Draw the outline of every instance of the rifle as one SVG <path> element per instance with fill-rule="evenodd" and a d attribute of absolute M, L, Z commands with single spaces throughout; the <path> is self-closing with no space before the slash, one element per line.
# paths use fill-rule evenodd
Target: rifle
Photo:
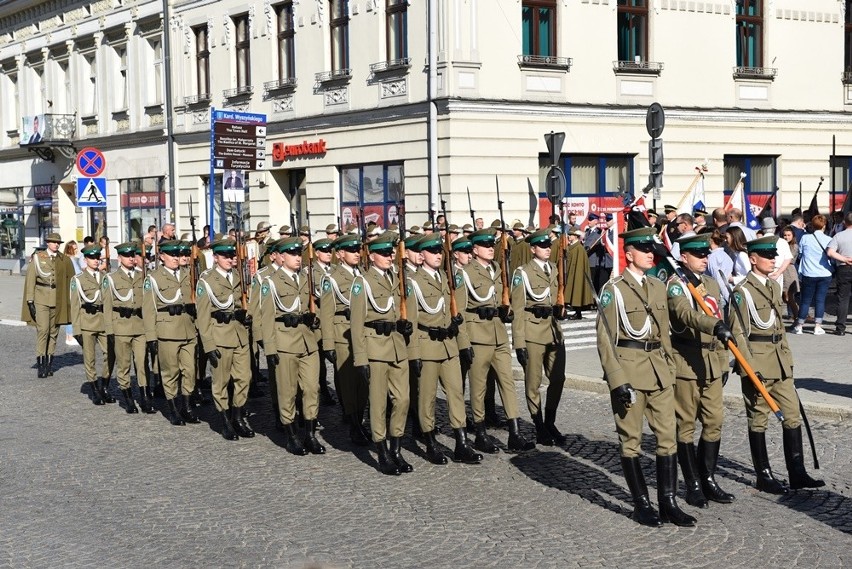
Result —
<path fill-rule="evenodd" d="M 190 196 L 189 205 L 189 213 L 192 236 L 192 240 L 190 264 L 190 274 L 191 290 L 190 297 L 191 303 L 195 303 L 195 292 L 199 276 L 198 265 L 198 250 L 196 236 L 195 218 L 193 215 L 193 202 Z"/>
<path fill-rule="evenodd" d="M 310 224 L 310 212 L 306 210 L 306 223 L 309 235 L 308 239 L 307 250 L 308 258 L 307 277 L 309 288 L 309 313 L 313 315 L 312 323 L 316 318 L 316 299 L 315 297 L 316 291 L 314 287 L 313 270 L 314 251 L 311 237 Z"/>
<path fill-rule="evenodd" d="M 567 310 L 565 304 L 565 279 L 567 271 L 567 257 L 565 253 L 567 238 L 565 234 L 564 213 L 564 205 L 560 199 L 559 207 L 560 227 L 560 231 L 557 255 L 556 259 L 557 269 L 557 288 L 556 304 L 554 307 L 554 315 L 559 319 L 563 319 L 567 314 Z M 556 210 L 556 198 L 552 199 L 552 209 Z"/>
<path fill-rule="evenodd" d="M 369 268 L 370 264 L 368 254 L 366 222 L 364 216 L 363 202 L 359 200 L 359 223 L 361 227 L 362 243 L 362 248 L 361 257 L 365 269 Z M 401 233 L 401 237 L 405 236 Z"/>
<path fill-rule="evenodd" d="M 452 269 L 452 263 L 453 265 L 449 236 L 449 232 L 443 241 L 443 247 L 444 251 L 443 256 L 444 269 L 446 273 L 449 292 L 449 306 L 451 316 L 456 325 L 460 324 L 459 317 L 459 313 L 455 296 L 455 288 L 454 275 Z M 447 217 L 446 202 L 441 194 L 440 200 L 441 206 L 441 212 L 444 217 L 446 227 L 449 228 L 449 222 Z M 440 184 L 439 182 L 439 194 L 440 192 Z"/>
<path fill-rule="evenodd" d="M 235 227 L 237 268 L 240 276 L 241 300 L 241 308 L 245 311 L 248 307 L 248 284 L 247 277 L 251 278 L 247 273 L 245 241 L 243 229 L 243 219 L 238 207 L 237 210 L 239 212 L 233 214 L 233 218 Z"/>
<path fill-rule="evenodd" d="M 506 227 L 503 210 L 503 202 L 500 197 L 499 184 L 499 180 L 495 174 L 495 181 L 498 205 L 498 209 L 500 217 L 501 231 L 500 246 L 502 254 L 501 265 L 502 293 L 501 304 L 506 312 L 507 316 L 511 314 L 509 280 L 509 249 L 507 240 Z"/>
<path fill-rule="evenodd" d="M 111 268 L 109 240 L 107 228 L 107 213 L 105 208 L 104 212 L 104 216 L 102 220 L 102 236 L 106 238 L 106 245 L 104 249 L 104 269 L 106 273 L 109 273 Z"/>
<path fill-rule="evenodd" d="M 397 259 L 399 263 L 399 292 L 401 301 L 400 304 L 400 320 L 407 320 L 407 282 L 406 259 L 404 239 L 405 224 L 404 211 L 400 207 L 397 194 L 397 209 L 399 221 L 398 223 L 400 230 L 400 238 L 397 243 Z"/>
<path fill-rule="evenodd" d="M 472 206 L 471 195 L 470 197 L 469 187 L 466 187 L 467 195 L 469 204 L 469 208 L 472 221 L 472 227 L 475 229 L 476 226 L 475 213 Z"/>

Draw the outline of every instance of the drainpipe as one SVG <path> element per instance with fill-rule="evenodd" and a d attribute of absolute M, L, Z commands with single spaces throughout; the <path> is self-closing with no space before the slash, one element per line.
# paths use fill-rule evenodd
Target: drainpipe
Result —
<path fill-rule="evenodd" d="M 163 35 L 164 67 L 165 111 L 168 163 L 168 197 L 172 210 L 171 222 L 176 222 L 179 218 L 177 210 L 177 196 L 175 190 L 176 169 L 175 164 L 174 136 L 172 88 L 170 21 L 169 10 L 169 0 L 163 0 Z M 182 229 L 178 224 L 178 234 Z"/>
<path fill-rule="evenodd" d="M 428 79 L 428 126 L 427 130 L 428 144 L 428 163 L 429 173 L 428 177 L 429 185 L 429 211 L 438 211 L 438 187 L 439 182 L 438 163 L 438 147 L 437 118 L 438 111 L 435 100 L 437 96 L 437 73 L 438 51 L 437 40 L 438 28 L 437 5 L 439 0 L 429 0 L 428 9 L 428 66 L 429 70 Z"/>

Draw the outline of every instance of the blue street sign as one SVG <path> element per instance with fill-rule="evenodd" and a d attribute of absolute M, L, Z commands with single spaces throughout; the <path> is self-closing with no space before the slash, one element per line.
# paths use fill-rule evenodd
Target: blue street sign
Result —
<path fill-rule="evenodd" d="M 106 179 L 102 177 L 97 178 L 79 177 L 77 180 L 77 207 L 107 207 Z"/>
<path fill-rule="evenodd" d="M 103 173 L 106 165 L 106 161 L 102 152 L 95 148 L 89 147 L 83 149 L 78 153 L 76 163 L 78 171 L 82 176 L 89 177 L 98 177 Z"/>
<path fill-rule="evenodd" d="M 211 117 L 213 122 L 226 122 L 237 123 L 260 124 L 265 124 L 267 121 L 267 116 L 264 114 L 240 112 L 225 110 L 214 110 Z"/>

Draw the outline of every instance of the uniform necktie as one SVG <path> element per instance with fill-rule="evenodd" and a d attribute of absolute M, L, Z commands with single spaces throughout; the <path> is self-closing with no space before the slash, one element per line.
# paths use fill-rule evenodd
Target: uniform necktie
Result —
<path fill-rule="evenodd" d="M 298 274 L 294 273 L 292 276 L 292 278 L 298 289 L 299 283 Z"/>
<path fill-rule="evenodd" d="M 434 278 L 436 282 L 440 285 L 441 283 L 440 273 L 436 271 L 434 274 Z"/>
<path fill-rule="evenodd" d="M 227 273 L 227 279 L 229 283 L 229 284 L 233 284 L 233 278 L 232 273 L 233 272 L 229 271 Z"/>
<path fill-rule="evenodd" d="M 549 277 L 551 273 L 549 263 L 546 263 L 543 268 L 545 275 Z"/>
<path fill-rule="evenodd" d="M 386 272 L 385 275 L 391 287 L 393 287 L 393 278 L 391 273 L 390 272 Z"/>
<path fill-rule="evenodd" d="M 489 275 L 492 280 L 494 280 L 495 276 L 495 272 L 492 266 L 489 265 L 488 269 Z"/>
<path fill-rule="evenodd" d="M 358 268 L 357 267 L 353 267 L 353 275 L 357 277 L 358 276 L 360 276 L 360 272 Z"/>
<path fill-rule="evenodd" d="M 765 285 L 768 290 L 768 292 L 770 300 L 774 299 L 773 298 L 773 290 L 772 283 L 771 279 L 767 278 Z"/>

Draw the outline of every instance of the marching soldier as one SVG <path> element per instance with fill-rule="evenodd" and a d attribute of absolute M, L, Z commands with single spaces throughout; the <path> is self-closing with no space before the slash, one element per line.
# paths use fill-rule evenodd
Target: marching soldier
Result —
<path fill-rule="evenodd" d="M 555 426 L 556 412 L 562 395 L 565 378 L 565 353 L 563 333 L 556 317 L 563 314 L 555 314 L 554 304 L 558 289 L 557 270 L 549 261 L 551 242 L 548 228 L 529 235 L 526 240 L 534 258 L 517 269 L 513 275 L 511 296 L 512 308 L 516 316 L 513 322 L 513 342 L 519 362 L 524 370 L 527 405 L 536 428 L 537 443 L 545 445 L 564 444 L 567 438 Z M 543 369 L 549 379 L 543 420 L 540 389 Z"/>
<path fill-rule="evenodd" d="M 109 349 L 104 320 L 104 305 L 101 282 L 102 274 L 99 269 L 101 252 L 101 247 L 94 245 L 90 245 L 82 250 L 85 260 L 86 268 L 71 279 L 70 293 L 70 303 L 73 329 L 81 334 L 82 338 L 83 359 L 86 375 L 92 391 L 94 405 L 116 402 L 109 393 Z M 96 370 L 96 354 L 95 343 L 99 346 L 103 356 L 103 375 L 99 377 Z"/>
<path fill-rule="evenodd" d="M 162 382 L 170 413 L 170 423 L 177 426 L 200 421 L 194 413 L 191 397 L 195 387 L 196 367 L 195 349 L 197 341 L 194 322 L 195 304 L 189 304 L 191 292 L 188 274 L 180 270 L 180 258 L 181 242 L 173 240 L 160 242 L 159 249 L 161 263 L 160 267 L 148 273 L 143 286 L 143 318 L 148 349 L 158 360 Z M 182 408 L 176 400 L 179 390 L 183 396 L 184 404 Z"/>
<path fill-rule="evenodd" d="M 130 377 L 131 363 L 135 366 L 136 378 L 139 390 L 139 401 L 142 412 L 148 414 L 156 413 L 152 405 L 153 392 L 149 392 L 145 368 L 146 346 L 144 323 L 142 317 L 143 289 L 143 278 L 141 270 L 137 269 L 138 249 L 136 243 L 126 242 L 115 247 L 119 262 L 119 267 L 103 279 L 103 295 L 105 330 L 107 337 L 112 337 L 113 341 L 117 380 L 124 399 L 126 413 L 138 413 L 132 394 L 132 386 Z"/>
<path fill-rule="evenodd" d="M 313 265 L 313 281 L 315 301 L 321 313 L 322 280 L 332 271 L 332 256 L 333 240 L 326 238 L 322 238 L 313 243 L 315 258 Z M 327 375 L 327 368 L 322 358 L 320 362 L 319 373 L 320 405 L 333 406 L 336 402 L 334 396 L 330 393 Z M 322 343 L 321 328 L 316 328 L 317 343 Z M 338 378 L 334 377 L 335 391 L 339 392 Z"/>
<path fill-rule="evenodd" d="M 513 275 L 515 270 L 529 262 L 532 258 L 532 253 L 529 247 L 524 244 L 527 234 L 526 230 L 522 222 L 519 221 L 513 224 L 511 237 L 512 243 L 510 261 L 510 269 Z"/>
<path fill-rule="evenodd" d="M 258 245 L 258 251 L 257 255 L 258 261 L 258 269 L 259 269 L 267 265 L 269 261 L 269 257 L 267 253 L 269 245 L 273 241 L 270 237 L 269 233 L 271 226 L 268 222 L 259 222 L 256 228 L 254 239 Z"/>
<path fill-rule="evenodd" d="M 58 250 L 63 240 L 58 233 L 50 233 L 46 239 L 46 249 L 33 255 L 25 279 L 21 320 L 36 327 L 37 337 L 35 349 L 37 357 L 37 376 L 41 378 L 54 375 L 52 366 L 59 326 L 70 323 L 69 304 L 69 291 L 71 279 L 75 273 L 71 260 Z"/>
<path fill-rule="evenodd" d="M 320 305 L 323 356 L 335 365 L 335 381 L 338 395 L 350 427 L 350 440 L 356 445 L 365 446 L 370 442 L 363 425 L 363 418 L 368 398 L 368 387 L 362 376 L 356 372 L 353 362 L 350 323 L 350 293 L 355 276 L 360 275 L 361 243 L 358 235 L 344 234 L 333 242 L 339 262 L 321 282 L 322 295 Z"/>
<path fill-rule="evenodd" d="M 420 251 L 418 244 L 421 239 L 424 235 L 413 234 L 403 240 L 405 257 L 405 269 L 404 274 L 409 278 L 414 275 L 423 264 L 423 257 Z M 415 438 L 420 438 L 423 434 L 420 428 L 420 422 L 418 418 L 418 411 L 417 407 L 419 383 L 419 374 L 414 372 L 410 366 L 409 371 L 409 398 L 416 403 L 409 406 L 408 415 L 411 420 L 412 426 L 412 433 Z M 429 232 L 425 235 L 432 235 L 431 226 L 427 221 L 423 228 L 429 227 Z M 395 262 L 391 268 L 396 274 L 397 266 Z M 411 358 L 409 360 L 409 367 L 412 363 Z M 397 276 L 402 278 L 402 274 Z"/>
<path fill-rule="evenodd" d="M 773 235 L 750 241 L 746 245 L 751 267 L 747 277 L 733 289 L 729 322 L 740 349 L 752 367 L 760 371 L 759 376 L 766 389 L 783 412 L 783 446 L 791 489 L 823 487 L 825 482 L 811 478 L 805 469 L 802 439 L 802 418 L 793 378 L 793 362 L 782 318 L 783 303 L 779 284 L 767 276 L 775 270 L 776 244 L 778 237 Z M 742 387 L 748 422 L 750 448 L 757 477 L 757 489 L 772 494 L 785 494 L 788 488 L 773 476 L 768 457 L 765 436 L 770 410 L 766 402 L 741 370 L 735 369 L 742 376 Z"/>
<path fill-rule="evenodd" d="M 665 286 L 659 281 L 644 274 L 654 266 L 655 230 L 648 227 L 621 233 L 627 265 L 623 274 L 610 280 L 602 287 L 597 325 L 598 350 L 605 377 L 611 391 L 611 401 L 620 444 L 621 463 L 634 503 L 633 519 L 644 525 L 658 528 L 663 520 L 679 526 L 695 526 L 696 520 L 682 511 L 676 501 L 677 477 L 674 387 L 675 369 L 669 333 L 669 322 Z M 646 416 L 656 439 L 657 485 L 660 517 L 650 504 L 639 458 L 641 447 L 643 420 Z"/>
<path fill-rule="evenodd" d="M 715 316 L 708 316 L 696 304 L 687 288 L 687 284 L 674 275 L 668 282 L 668 302 L 674 359 L 676 363 L 675 406 L 677 421 L 677 452 L 686 487 L 686 502 L 692 506 L 706 508 L 708 499 L 720 503 L 732 503 L 735 496 L 723 491 L 715 481 L 715 472 L 719 452 L 723 420 L 723 375 L 728 369 L 727 341 L 734 338 L 721 316 L 721 292 L 715 279 L 704 274 L 710 252 L 709 235 L 704 234 L 679 238 L 680 262 L 685 272 L 691 273 L 700 283 L 698 288 L 708 306 L 715 311 Z M 697 453 L 694 445 L 695 421 L 701 421 L 702 430 Z"/>
<path fill-rule="evenodd" d="M 534 443 L 528 441 L 519 433 L 518 418 L 519 414 L 511 368 L 511 356 L 507 331 L 504 324 L 511 320 L 510 306 L 498 307 L 502 294 L 501 267 L 494 262 L 495 231 L 491 228 L 474 231 L 470 237 L 474 261 L 457 271 L 455 278 L 457 305 L 464 318 L 459 339 L 459 349 L 472 348 L 472 361 L 470 369 L 471 403 L 476 434 L 475 449 L 488 453 L 496 453 L 498 449 L 493 440 L 486 432 L 484 423 L 485 419 L 486 377 L 490 367 L 494 370 L 508 421 L 509 437 L 508 446 L 511 451 L 522 451 L 534 448 Z"/>
<path fill-rule="evenodd" d="M 259 368 L 260 349 L 264 349 L 262 320 L 261 316 L 263 296 L 261 292 L 263 282 L 265 278 L 279 270 L 281 265 L 277 249 L 280 239 L 268 241 L 266 248 L 267 263 L 256 271 L 253 277 L 249 294 L 249 307 L 248 311 L 251 321 L 253 343 L 251 356 L 256 363 L 255 367 Z M 270 392 L 272 411 L 277 429 L 283 431 L 283 426 L 280 421 L 280 417 L 275 377 L 269 376 L 268 381 Z"/>
<path fill-rule="evenodd" d="M 419 376 L 417 405 L 420 427 L 427 444 L 427 458 L 434 464 L 446 464 L 447 460 L 435 439 L 435 403 L 439 378 L 446 395 L 450 424 L 454 432 L 456 443 L 453 457 L 455 461 L 476 464 L 481 463 L 482 455 L 474 451 L 468 442 L 465 427 L 466 422 L 461 371 L 458 359 L 458 323 L 453 320 L 450 310 L 450 292 L 446 280 L 447 276 L 442 274 L 444 248 L 440 233 L 423 236 L 416 245 L 423 259 L 422 269 L 408 276 L 408 315 L 414 329 L 408 347 L 410 372 Z"/>
<path fill-rule="evenodd" d="M 245 309 L 238 307 L 237 300 L 241 295 L 241 275 L 234 268 L 236 264 L 236 242 L 230 238 L 211 243 L 215 267 L 201 274 L 196 289 L 197 324 L 204 352 L 212 368 L 212 392 L 214 401 L 223 421 L 222 437 L 228 440 L 236 440 L 240 437 L 253 438 L 255 434 L 247 422 L 244 412 L 251 377 L 250 350 L 247 328 L 252 322 Z M 229 401 L 228 388 L 230 382 L 233 386 L 233 401 Z"/>
<path fill-rule="evenodd" d="M 315 328 L 318 323 L 315 315 L 308 310 L 311 291 L 308 285 L 306 272 L 301 270 L 302 258 L 302 241 L 298 236 L 280 239 L 276 247 L 282 267 L 265 278 L 261 290 L 263 309 L 261 313 L 265 351 L 270 372 L 275 379 L 280 418 L 286 435 L 286 449 L 294 455 L 325 454 L 325 449 L 316 438 L 320 363 Z M 298 437 L 294 423 L 296 416 L 296 396 L 299 389 L 302 394 L 302 412 L 305 422 L 304 444 Z"/>
<path fill-rule="evenodd" d="M 394 234 L 388 232 L 376 237 L 368 246 L 371 268 L 354 279 L 351 291 L 351 334 L 354 365 L 358 373 L 369 385 L 370 419 L 373 441 L 377 447 L 379 468 L 383 474 L 394 475 L 413 471 L 413 467 L 402 457 L 400 450 L 409 404 L 409 371 L 405 335 L 411 334 L 411 323 L 400 319 L 400 298 L 398 286 L 392 270 L 394 246 Z M 389 427 L 385 427 L 388 395 L 392 405 Z"/>

